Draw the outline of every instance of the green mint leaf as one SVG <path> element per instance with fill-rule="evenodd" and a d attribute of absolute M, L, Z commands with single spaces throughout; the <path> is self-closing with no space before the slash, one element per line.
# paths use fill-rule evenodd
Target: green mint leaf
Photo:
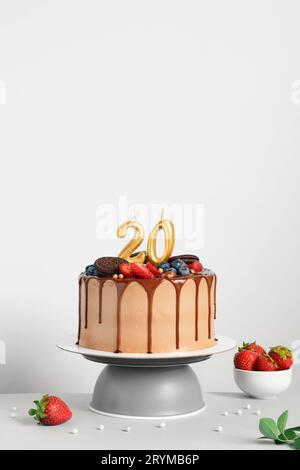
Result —
<path fill-rule="evenodd" d="M 281 434 L 285 434 L 285 430 L 288 418 L 288 410 L 286 410 L 280 415 L 277 421 L 277 425 L 278 429 L 279 430 Z"/>
<path fill-rule="evenodd" d="M 296 450 L 300 450 L 300 437 L 298 437 L 294 442 L 294 449 Z"/>
<path fill-rule="evenodd" d="M 259 429 L 262 435 L 268 438 L 275 440 L 280 440 L 279 437 L 280 432 L 278 430 L 276 422 L 271 418 L 261 418 L 259 422 Z"/>
<path fill-rule="evenodd" d="M 36 414 L 36 410 L 34 409 L 29 409 L 28 412 L 29 416 L 34 416 Z"/>

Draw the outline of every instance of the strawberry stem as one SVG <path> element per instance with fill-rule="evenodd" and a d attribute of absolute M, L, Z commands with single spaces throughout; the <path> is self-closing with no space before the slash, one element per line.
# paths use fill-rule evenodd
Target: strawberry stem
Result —
<path fill-rule="evenodd" d="M 49 395 L 47 394 L 40 399 L 40 401 L 36 400 L 35 399 L 33 403 L 36 405 L 37 409 L 32 408 L 28 410 L 28 414 L 33 417 L 39 423 L 45 418 L 47 417 L 45 410 L 48 403 L 48 399 Z"/>

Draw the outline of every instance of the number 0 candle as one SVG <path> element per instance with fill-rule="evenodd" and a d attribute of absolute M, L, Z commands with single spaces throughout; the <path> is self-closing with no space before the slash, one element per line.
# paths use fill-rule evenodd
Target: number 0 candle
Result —
<path fill-rule="evenodd" d="M 147 251 L 147 255 L 151 262 L 156 266 L 161 263 L 168 260 L 172 253 L 174 247 L 175 241 L 175 231 L 173 222 L 171 220 L 162 218 L 156 225 L 153 229 L 150 235 L 148 240 Z M 162 256 L 158 258 L 157 251 L 157 238 L 158 234 L 162 229 L 164 233 L 164 250 Z"/>

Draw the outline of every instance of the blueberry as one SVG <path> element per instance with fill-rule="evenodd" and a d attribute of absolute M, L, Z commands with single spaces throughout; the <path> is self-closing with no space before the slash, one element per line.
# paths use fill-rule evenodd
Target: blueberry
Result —
<path fill-rule="evenodd" d="M 186 266 L 185 262 L 181 259 L 177 259 L 173 261 L 172 260 L 171 267 L 172 267 L 176 269 L 176 270 L 182 267 L 182 266 Z"/>
<path fill-rule="evenodd" d="M 165 271 L 169 269 L 170 268 L 170 264 L 167 262 L 163 262 L 159 264 L 158 267 L 159 268 L 161 268 Z"/>
<path fill-rule="evenodd" d="M 177 274 L 177 270 L 175 268 L 171 267 L 168 268 L 163 271 L 168 272 L 172 272 L 176 274 Z"/>
<path fill-rule="evenodd" d="M 95 265 L 88 265 L 85 270 L 86 274 L 92 276 L 99 276 L 99 273 Z"/>
<path fill-rule="evenodd" d="M 86 266 L 85 270 L 86 274 L 91 275 L 93 275 L 95 267 L 94 265 L 90 265 Z"/>
<path fill-rule="evenodd" d="M 178 274 L 182 276 L 185 276 L 190 274 L 190 271 L 188 267 L 186 267 L 182 266 L 182 267 L 178 269 Z"/>

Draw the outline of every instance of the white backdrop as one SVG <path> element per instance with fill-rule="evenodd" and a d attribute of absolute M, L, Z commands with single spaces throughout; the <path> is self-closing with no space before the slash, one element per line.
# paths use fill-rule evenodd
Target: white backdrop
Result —
<path fill-rule="evenodd" d="M 267 345 L 289 344 L 300 338 L 299 239 L 299 150 L 300 106 L 291 91 L 300 77 L 299 34 L 300 5 L 298 1 L 260 0 L 153 1 L 53 0 L 0 0 L 0 78 L 2 86 L 0 110 L 0 198 L 1 204 L 0 337 L 7 346 L 7 364 L 0 366 L 0 392 L 38 391 L 43 392 L 90 391 L 100 367 L 56 349 L 56 340 L 77 329 L 77 276 L 85 265 L 106 254 L 117 254 L 121 242 L 99 240 L 96 235 L 97 209 L 102 202 L 117 203 L 120 195 L 126 195 L 130 203 L 203 203 L 205 207 L 205 242 L 199 253 L 204 264 L 218 273 L 217 331 L 241 341 L 256 339 Z M 203 377 L 206 390 L 233 389 L 231 352 L 195 367 Z M 176 252 L 187 251 L 181 241 Z"/>

